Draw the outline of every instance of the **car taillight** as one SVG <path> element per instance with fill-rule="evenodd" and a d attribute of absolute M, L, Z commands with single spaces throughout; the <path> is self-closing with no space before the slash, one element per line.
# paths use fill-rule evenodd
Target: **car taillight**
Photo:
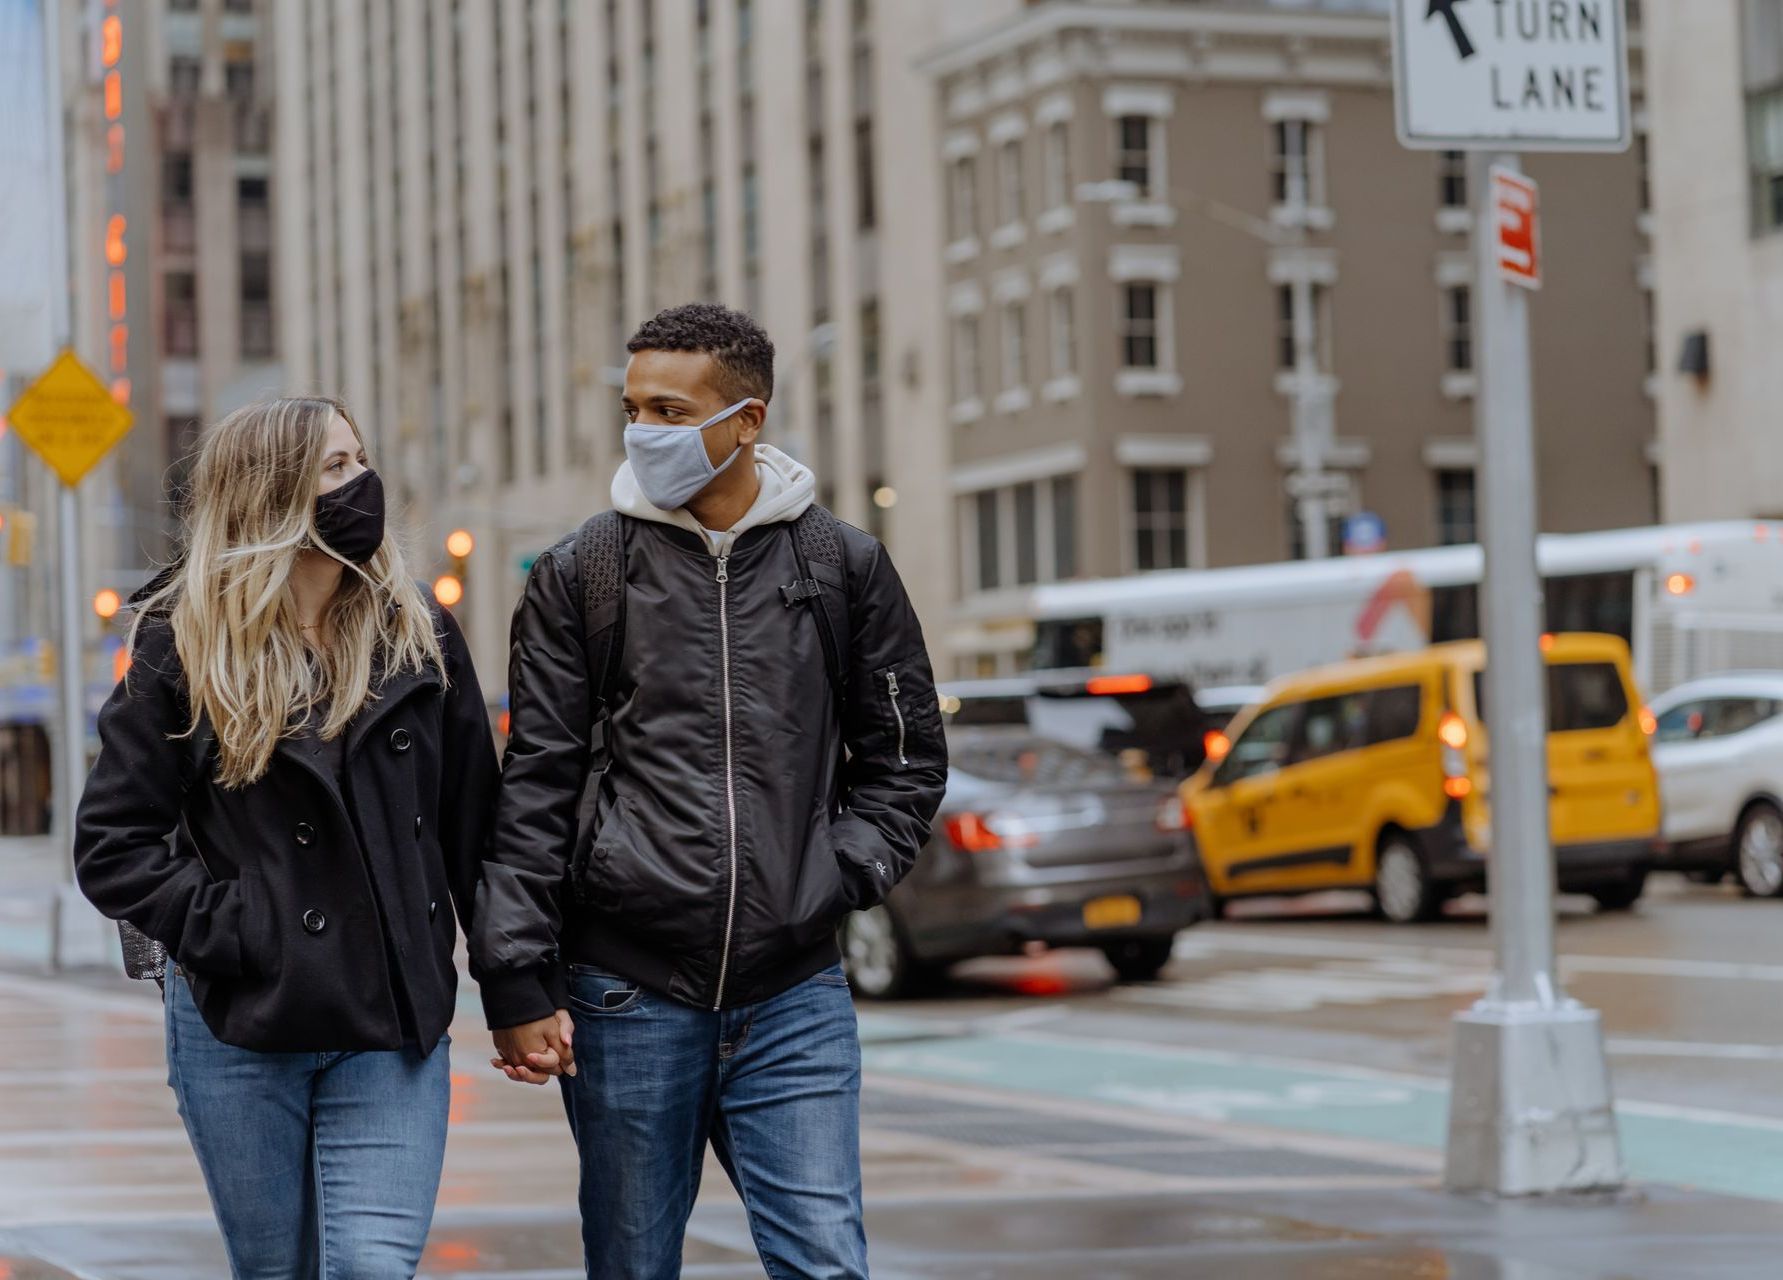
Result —
<path fill-rule="evenodd" d="M 1231 739 L 1221 730 L 1210 730 L 1204 736 L 1204 747 L 1206 758 L 1216 764 L 1224 760 L 1231 750 Z"/>
<path fill-rule="evenodd" d="M 1444 714 L 1439 724 L 1437 734 L 1440 742 L 1446 747 L 1459 751 L 1464 750 L 1468 741 L 1468 731 L 1465 722 L 1458 713 L 1451 711 Z"/>
<path fill-rule="evenodd" d="M 1150 676 L 1142 674 L 1133 675 L 1112 675 L 1091 677 L 1086 684 L 1086 693 L 1098 696 L 1109 696 L 1146 693 L 1153 688 L 1154 682 Z"/>
<path fill-rule="evenodd" d="M 1655 734 L 1657 729 L 1657 719 L 1650 708 L 1643 706 L 1639 712 L 1639 725 L 1644 735 L 1651 736 Z"/>
<path fill-rule="evenodd" d="M 1177 796 L 1173 795 L 1168 797 L 1161 803 L 1155 818 L 1156 829 L 1161 833 L 1172 834 L 1188 830 L 1193 827 L 1193 814 L 1187 803 Z"/>
<path fill-rule="evenodd" d="M 987 823 L 982 815 L 971 813 L 963 813 L 947 819 L 945 829 L 950 842 L 962 853 L 979 853 L 995 851 L 1004 848 L 1004 841 Z"/>
<path fill-rule="evenodd" d="M 1452 799 L 1462 799 L 1473 790 L 1467 774 L 1466 748 L 1469 738 L 1467 725 L 1458 713 L 1451 711 L 1445 713 L 1439 723 L 1437 735 L 1441 748 L 1442 767 L 1445 776 L 1444 793 Z"/>

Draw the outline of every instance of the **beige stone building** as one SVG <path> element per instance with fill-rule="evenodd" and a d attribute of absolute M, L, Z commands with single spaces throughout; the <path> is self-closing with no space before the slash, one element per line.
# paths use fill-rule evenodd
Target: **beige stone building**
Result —
<path fill-rule="evenodd" d="M 1471 179 L 1462 156 L 1406 151 L 1395 141 L 1387 6 L 1365 1 L 1182 0 L 1176 3 L 1043 3 L 925 58 L 940 116 L 930 161 L 943 181 L 945 287 L 935 322 L 949 329 L 949 476 L 959 530 L 949 639 L 960 674 L 1018 668 L 1032 639 L 1024 608 L 1028 584 L 1075 577 L 1273 561 L 1302 554 L 1301 493 L 1323 495 L 1335 548 L 1345 514 L 1376 512 L 1397 549 L 1473 539 L 1475 490 Z M 1548 280 L 1532 309 L 1543 528 L 1562 531 L 1646 524 L 1655 519 L 1652 282 L 1643 144 L 1628 155 L 1526 157 L 1542 188 Z"/>
<path fill-rule="evenodd" d="M 460 609 L 490 688 L 500 688 L 509 614 L 531 557 L 606 503 L 609 481 L 623 455 L 617 385 L 629 332 L 663 305 L 711 297 L 756 313 L 777 340 L 780 377 L 767 435 L 813 465 L 832 509 L 888 539 L 926 616 L 939 621 L 949 604 L 951 554 L 940 297 L 939 175 L 931 163 L 935 105 L 917 55 L 1020 7 L 1011 0 L 318 0 L 278 6 L 280 230 L 287 252 L 280 280 L 290 386 L 339 391 L 358 409 L 414 532 L 423 569 L 444 572 L 443 536 L 459 526 L 475 535 Z"/>
<path fill-rule="evenodd" d="M 1783 515 L 1783 362 L 1777 358 L 1778 335 L 1783 333 L 1783 4 L 1776 0 L 1647 0 L 1649 82 L 1655 175 L 1655 258 L 1657 270 L 1660 442 L 1663 471 L 1662 509 L 1668 520 Z"/>

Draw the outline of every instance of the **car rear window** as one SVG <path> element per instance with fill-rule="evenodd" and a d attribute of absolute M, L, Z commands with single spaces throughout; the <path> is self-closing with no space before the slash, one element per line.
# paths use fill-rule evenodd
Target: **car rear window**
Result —
<path fill-rule="evenodd" d="M 1179 684 L 1165 684 L 1146 691 L 1127 694 L 1095 694 L 1046 690 L 1026 695 L 962 695 L 946 722 L 951 727 L 1024 727 L 1036 735 L 1083 750 L 1115 756 L 1134 751 L 1141 752 L 1148 768 L 1160 776 L 1186 776 L 1198 768 L 1205 756 L 1204 735 L 1211 726 L 1189 691 Z"/>
<path fill-rule="evenodd" d="M 955 744 L 950 746 L 950 768 L 987 782 L 1041 786 L 1087 786 L 1119 784 L 1129 780 L 1116 759 L 1043 739 L 1020 739 L 1008 742 Z"/>
<path fill-rule="evenodd" d="M 1607 729 L 1622 723 L 1629 714 L 1630 706 L 1620 670 L 1614 663 L 1575 662 L 1550 664 L 1547 669 L 1549 732 L 1558 733 Z M 1482 724 L 1486 721 L 1484 673 L 1474 673 L 1475 708 Z"/>

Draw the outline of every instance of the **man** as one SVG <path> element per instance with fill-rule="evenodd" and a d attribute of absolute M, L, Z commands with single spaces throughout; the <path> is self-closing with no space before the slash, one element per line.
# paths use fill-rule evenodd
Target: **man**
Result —
<path fill-rule="evenodd" d="M 813 507 L 814 476 L 803 465 L 759 441 L 773 389 L 773 344 L 753 319 L 712 304 L 664 310 L 631 338 L 624 394 L 627 460 L 612 484 L 617 519 L 605 534 L 567 538 L 537 560 L 513 623 L 510 681 L 511 737 L 471 951 L 503 1071 L 533 1084 L 558 1076 L 581 1161 L 580 1201 L 588 1275 L 606 1280 L 676 1277 L 708 1141 L 740 1192 L 764 1266 L 773 1276 L 866 1277 L 858 1142 L 859 1041 L 834 933 L 846 913 L 881 902 L 924 846 L 945 784 L 945 746 L 924 638 L 897 573 L 878 541 Z"/>

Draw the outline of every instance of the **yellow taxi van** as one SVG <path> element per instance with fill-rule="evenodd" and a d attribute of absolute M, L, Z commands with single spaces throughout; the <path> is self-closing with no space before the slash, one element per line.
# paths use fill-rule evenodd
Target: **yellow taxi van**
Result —
<path fill-rule="evenodd" d="M 1211 745 L 1209 761 L 1182 787 L 1183 819 L 1193 830 L 1217 907 L 1231 898 L 1357 888 L 1371 891 L 1383 916 L 1399 923 L 1432 918 L 1449 898 L 1485 887 L 1491 842 L 1483 642 L 1469 641 L 1331 665 L 1277 681 Z M 1569 634 L 1544 635 L 1549 713 L 1550 818 L 1561 890 L 1592 895 L 1604 910 L 1627 909 L 1641 896 L 1660 823 L 1657 782 L 1648 747 L 1653 719 L 1637 697 L 1627 644 L 1613 635 Z"/>

